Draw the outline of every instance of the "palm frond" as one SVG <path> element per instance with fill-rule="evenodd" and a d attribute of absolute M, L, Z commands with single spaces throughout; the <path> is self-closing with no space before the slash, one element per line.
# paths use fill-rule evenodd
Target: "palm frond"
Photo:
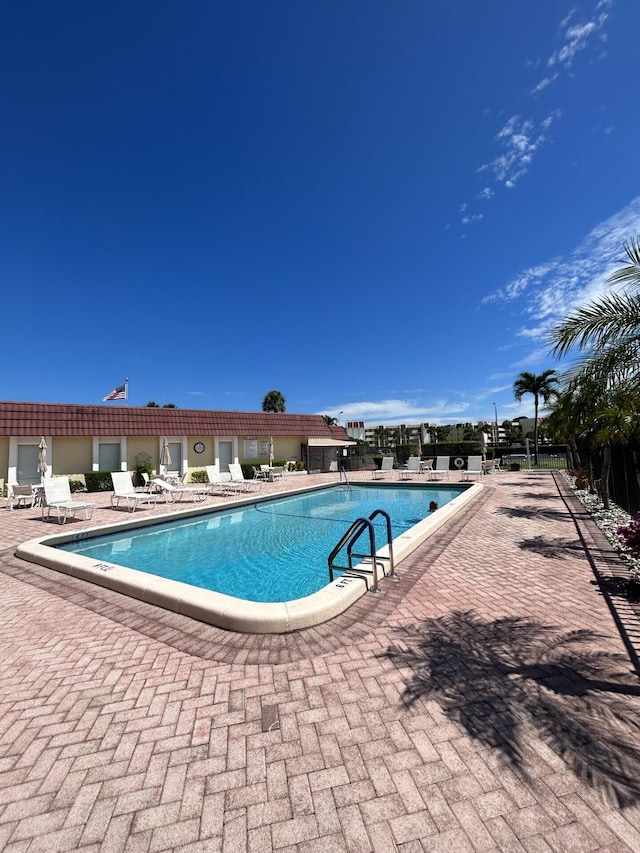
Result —
<path fill-rule="evenodd" d="M 561 357 L 575 346 L 582 350 L 588 346 L 597 347 L 622 336 L 627 337 L 637 336 L 640 340 L 640 298 L 627 292 L 606 294 L 575 311 L 551 330 L 548 337 L 554 355 Z"/>
<path fill-rule="evenodd" d="M 629 262 L 619 270 L 613 273 L 609 278 L 610 284 L 622 283 L 629 284 L 640 289 L 640 234 L 628 242 L 623 244 L 626 255 Z M 619 263 L 625 263 L 624 260 Z"/>

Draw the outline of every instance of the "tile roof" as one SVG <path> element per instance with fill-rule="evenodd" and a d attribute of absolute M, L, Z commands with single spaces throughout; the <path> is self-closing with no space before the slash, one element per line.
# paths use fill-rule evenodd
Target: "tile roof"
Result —
<path fill-rule="evenodd" d="M 159 408 L 149 407 L 113 406 L 0 401 L 0 435 L 34 436 L 38 435 L 67 436 L 96 435 L 121 436 L 179 435 L 198 436 L 216 435 L 251 436 L 298 436 L 331 437 L 339 441 L 350 440 L 343 427 L 327 425 L 322 415 Z"/>

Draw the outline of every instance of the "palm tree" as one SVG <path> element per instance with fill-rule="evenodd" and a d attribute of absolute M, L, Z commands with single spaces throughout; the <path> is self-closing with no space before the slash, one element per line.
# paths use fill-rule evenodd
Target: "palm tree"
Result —
<path fill-rule="evenodd" d="M 322 415 L 323 419 L 324 419 L 326 424 L 329 426 L 337 425 L 339 420 L 335 417 L 327 415 Z"/>
<path fill-rule="evenodd" d="M 282 413 L 286 412 L 285 399 L 281 392 L 277 390 L 271 390 L 264 396 L 262 404 L 262 411 L 267 412 L 271 412 Z"/>
<path fill-rule="evenodd" d="M 574 347 L 583 353 L 581 360 L 567 373 L 568 385 L 581 391 L 583 386 L 599 388 L 597 405 L 591 400 L 593 415 L 589 435 L 593 442 L 601 447 L 606 457 L 603 461 L 606 469 L 609 455 L 608 446 L 612 443 L 621 443 L 623 439 L 630 440 L 636 468 L 640 465 L 637 432 L 629 425 L 636 420 L 627 415 L 637 407 L 637 395 L 640 384 L 640 235 L 623 244 L 626 257 L 620 261 L 621 267 L 609 277 L 609 283 L 623 285 L 622 289 L 614 293 L 607 293 L 576 310 L 552 330 L 549 336 L 553 354 L 561 357 Z M 613 414 L 612 399 L 619 414 L 625 412 L 626 422 Z"/>
<path fill-rule="evenodd" d="M 569 389 L 565 389 L 558 393 L 552 404 L 550 413 L 545 420 L 549 434 L 556 443 L 562 443 L 567 445 L 568 450 L 567 467 L 571 470 L 578 470 L 581 465 L 581 459 L 577 439 L 582 431 L 579 422 L 575 396 L 575 392 Z"/>
<path fill-rule="evenodd" d="M 549 369 L 538 375 L 525 371 L 518 376 L 514 384 L 514 394 L 516 401 L 520 402 L 523 396 L 528 393 L 534 395 L 534 452 L 535 464 L 538 465 L 538 414 L 540 397 L 546 405 L 556 395 L 556 387 L 558 380 L 556 370 Z"/>
<path fill-rule="evenodd" d="M 607 406 L 597 412 L 592 425 L 592 433 L 593 443 L 603 450 L 603 456 L 599 492 L 605 510 L 610 509 L 609 496 L 609 474 L 611 467 L 613 445 L 620 445 L 624 446 L 635 440 L 639 434 L 637 394 L 630 396 L 624 393 L 620 395 L 614 395 L 609 401 Z"/>
<path fill-rule="evenodd" d="M 582 378 L 592 378 L 609 386 L 627 382 L 637 384 L 640 377 L 640 235 L 623 245 L 627 258 L 619 262 L 624 265 L 610 276 L 609 283 L 627 285 L 625 289 L 618 292 L 605 294 L 573 312 L 550 332 L 549 339 L 554 354 L 561 358 L 574 346 L 587 353 L 573 371 L 580 371 Z"/>
<path fill-rule="evenodd" d="M 390 430 L 386 427 L 381 425 L 374 429 L 374 435 L 377 440 L 377 446 L 380 450 L 384 450 L 388 446 L 388 442 L 390 434 Z"/>

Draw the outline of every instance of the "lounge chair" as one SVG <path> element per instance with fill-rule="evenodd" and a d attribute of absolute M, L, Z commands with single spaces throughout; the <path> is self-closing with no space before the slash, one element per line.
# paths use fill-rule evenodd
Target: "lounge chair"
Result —
<path fill-rule="evenodd" d="M 137 492 L 134 488 L 130 472 L 112 472 L 111 475 L 114 491 L 111 497 L 111 504 L 112 508 L 117 508 L 121 500 L 125 501 L 128 509 L 133 512 L 137 508 L 139 504 L 155 504 L 157 499 L 157 494 L 150 492 Z"/>
<path fill-rule="evenodd" d="M 409 457 L 406 464 L 406 467 L 400 469 L 399 474 L 401 480 L 410 478 L 421 473 L 420 458 L 416 456 L 417 457 Z"/>
<path fill-rule="evenodd" d="M 462 474 L 461 479 L 466 480 L 470 479 L 474 475 L 479 478 L 483 475 L 484 471 L 483 466 L 483 461 L 481 456 L 469 456 L 467 462 L 467 466 L 466 470 L 463 469 L 461 473 Z"/>
<path fill-rule="evenodd" d="M 377 468 L 373 470 L 372 475 L 373 479 L 384 479 L 386 476 L 386 472 L 393 470 L 394 457 L 389 456 L 387 457 L 383 457 L 380 468 L 378 470 Z"/>
<path fill-rule="evenodd" d="M 450 460 L 450 456 L 444 456 L 442 457 L 436 457 L 435 464 L 431 472 L 431 478 L 435 479 L 441 476 L 444 479 L 449 479 Z"/>
<path fill-rule="evenodd" d="M 206 466 L 207 477 L 209 481 L 211 491 L 217 488 L 217 490 L 226 493 L 236 493 L 243 490 L 242 484 L 238 483 L 233 483 L 229 478 L 223 479 L 223 476 L 216 465 L 208 465 Z"/>
<path fill-rule="evenodd" d="M 86 519 L 91 519 L 94 507 L 91 503 L 73 500 L 70 490 L 69 477 L 57 477 L 55 478 L 45 478 L 43 482 L 45 501 L 41 508 L 42 520 L 44 519 L 49 517 L 52 511 L 56 512 L 59 524 L 65 523 L 69 517 L 74 518 L 77 510 L 84 509 Z"/>
<path fill-rule="evenodd" d="M 199 485 L 175 486 L 159 477 L 153 479 L 151 482 L 165 498 L 175 502 L 181 500 L 183 496 L 190 495 L 193 501 L 200 502 L 204 501 L 207 495 L 212 494 L 208 485 Z"/>
<path fill-rule="evenodd" d="M 241 465 L 238 463 L 229 463 L 229 469 L 231 476 L 231 483 L 240 485 L 242 491 L 249 491 L 256 488 L 261 488 L 261 481 L 253 479 L 246 479 Z"/>
<path fill-rule="evenodd" d="M 9 493 L 8 498 L 8 509 L 13 510 L 15 503 L 18 507 L 22 503 L 23 506 L 33 507 L 35 500 L 35 492 L 30 484 L 23 485 L 17 484 L 9 484 L 8 489 Z"/>

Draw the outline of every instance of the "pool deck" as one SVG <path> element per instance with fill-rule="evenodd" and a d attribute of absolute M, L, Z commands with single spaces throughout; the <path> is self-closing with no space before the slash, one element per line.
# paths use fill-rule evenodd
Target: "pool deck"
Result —
<path fill-rule="evenodd" d="M 39 509 L 0 510 L 0 848 L 4 853 L 154 851 L 297 851 L 403 851 L 640 851 L 640 607 L 621 594 L 622 564 L 560 477 L 549 472 L 501 472 L 486 476 L 481 494 L 402 562 L 399 582 L 384 581 L 382 595 L 367 594 L 342 615 L 322 625 L 287 635 L 252 635 L 227 632 L 15 558 L 16 545 L 59 527 L 41 522 Z M 66 525 L 78 531 L 125 515 L 110 508 L 108 495 L 90 496 L 96 505 L 93 521 L 76 520 Z M 163 514 L 172 508 L 162 505 L 136 510 L 139 517 Z M 307 483 L 337 481 L 337 475 L 310 475 Z M 265 487 L 273 493 L 287 487 L 287 480 Z"/>

